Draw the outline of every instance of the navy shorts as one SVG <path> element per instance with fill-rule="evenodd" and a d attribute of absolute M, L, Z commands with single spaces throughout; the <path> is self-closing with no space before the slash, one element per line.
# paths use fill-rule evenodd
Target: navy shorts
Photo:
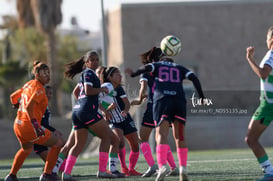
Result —
<path fill-rule="evenodd" d="M 110 123 L 110 128 L 113 129 L 118 128 L 122 130 L 123 130 L 124 135 L 127 135 L 134 132 L 137 132 L 137 129 L 135 125 L 134 121 L 130 115 L 129 113 L 127 117 L 123 122 L 119 123 Z"/>
<path fill-rule="evenodd" d="M 36 154 L 39 154 L 45 151 L 48 151 L 48 147 L 42 145 L 34 144 L 34 150 Z"/>
<path fill-rule="evenodd" d="M 153 106 L 154 119 L 156 122 L 156 127 L 160 125 L 163 120 L 168 120 L 171 124 L 174 120 L 174 119 L 178 120 L 182 123 L 185 124 L 186 122 L 186 102 L 180 100 L 184 100 L 174 96 L 168 96 L 156 101 Z"/>
<path fill-rule="evenodd" d="M 73 110 L 72 114 L 72 118 L 74 127 L 74 130 L 78 130 L 79 129 L 84 128 L 88 129 L 88 126 L 93 124 L 99 121 L 103 118 L 102 115 L 97 112 L 83 112 L 79 110 Z"/>
<path fill-rule="evenodd" d="M 149 103 L 148 101 L 146 108 L 142 121 L 141 125 L 145 127 L 154 128 L 155 128 L 155 123 L 153 117 L 153 103 Z"/>

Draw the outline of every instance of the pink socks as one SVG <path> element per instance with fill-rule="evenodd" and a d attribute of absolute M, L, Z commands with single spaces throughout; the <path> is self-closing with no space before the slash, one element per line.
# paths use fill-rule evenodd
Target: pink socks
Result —
<path fill-rule="evenodd" d="M 72 170 L 76 162 L 77 159 L 78 158 L 72 155 L 69 155 L 67 158 L 67 160 L 65 166 L 64 173 L 68 175 L 71 175 Z"/>
<path fill-rule="evenodd" d="M 155 164 L 155 162 L 153 158 L 150 146 L 148 143 L 149 142 L 144 142 L 142 143 L 141 143 L 140 147 L 143 153 L 145 159 L 148 165 L 151 167 Z"/>
<path fill-rule="evenodd" d="M 167 160 L 168 164 L 170 165 L 171 169 L 173 169 L 177 167 L 175 161 L 171 150 L 169 145 L 168 145 Z"/>
<path fill-rule="evenodd" d="M 160 168 L 167 163 L 167 159 L 168 149 L 169 145 L 167 144 L 159 144 L 158 146 L 157 144 L 156 150 L 157 160 L 159 168 Z"/>
<path fill-rule="evenodd" d="M 126 149 L 124 146 L 123 148 L 119 150 L 118 156 L 120 161 L 121 167 L 122 168 L 127 168 L 126 163 L 126 159 L 125 161 L 126 157 Z"/>
<path fill-rule="evenodd" d="M 139 156 L 139 152 L 132 152 L 131 150 L 129 157 L 129 170 L 133 170 L 138 160 Z"/>
<path fill-rule="evenodd" d="M 99 171 L 101 172 L 105 172 L 106 170 L 108 159 L 108 153 L 106 152 L 100 152 L 99 155 Z"/>
<path fill-rule="evenodd" d="M 178 159 L 179 161 L 179 166 L 186 166 L 187 164 L 187 160 L 188 148 L 177 148 Z"/>

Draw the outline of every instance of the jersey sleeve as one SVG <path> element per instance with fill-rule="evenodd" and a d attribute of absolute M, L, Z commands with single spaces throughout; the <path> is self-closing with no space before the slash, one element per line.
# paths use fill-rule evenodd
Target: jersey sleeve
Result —
<path fill-rule="evenodd" d="M 120 86 L 116 91 L 117 91 L 117 96 L 121 97 L 119 98 L 123 98 L 127 97 L 127 96 L 123 88 L 123 87 Z"/>
<path fill-rule="evenodd" d="M 146 73 L 142 73 L 144 74 L 141 74 L 139 82 L 140 84 L 143 80 L 144 81 L 148 82 L 148 76 L 147 78 L 148 74 Z"/>
<path fill-rule="evenodd" d="M 268 51 L 265 57 L 266 61 L 265 59 L 265 64 L 269 65 L 272 69 L 273 67 L 273 51 L 271 50 L 272 51 Z"/>
<path fill-rule="evenodd" d="M 84 85 L 89 85 L 93 87 L 93 82 L 91 81 L 95 79 L 94 78 L 95 74 L 91 71 L 85 71 L 82 76 L 82 80 Z"/>
<path fill-rule="evenodd" d="M 181 66 L 181 70 L 183 71 L 181 71 L 184 76 L 184 78 L 188 79 L 191 74 L 193 74 L 193 72 L 183 66 Z"/>

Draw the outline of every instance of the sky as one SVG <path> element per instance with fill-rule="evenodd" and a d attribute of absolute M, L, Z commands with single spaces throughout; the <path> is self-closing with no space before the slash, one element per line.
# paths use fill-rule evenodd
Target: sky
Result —
<path fill-rule="evenodd" d="M 75 16 L 77 18 L 79 26 L 92 32 L 96 32 L 101 30 L 101 22 L 102 18 L 101 13 L 101 0 L 63 0 L 62 7 L 63 21 L 61 25 L 60 24 L 61 28 L 70 28 L 70 21 L 71 17 Z M 191 1 L 208 1 L 206 0 L 103 0 L 104 8 L 105 11 L 118 7 L 122 3 L 128 3 L 159 2 L 168 2 Z M 1 16 L 9 14 L 15 15 L 17 14 L 16 9 L 16 0 L 0 0 L 0 25 L 2 22 Z"/>

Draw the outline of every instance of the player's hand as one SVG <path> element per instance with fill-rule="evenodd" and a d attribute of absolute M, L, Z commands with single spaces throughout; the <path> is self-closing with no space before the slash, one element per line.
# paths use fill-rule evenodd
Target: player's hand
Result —
<path fill-rule="evenodd" d="M 133 71 L 132 69 L 128 68 L 126 68 L 125 71 L 125 73 L 129 75 L 130 77 L 132 75 Z"/>
<path fill-rule="evenodd" d="M 140 100 L 135 100 L 131 101 L 130 105 L 139 105 L 143 102 Z"/>
<path fill-rule="evenodd" d="M 108 106 L 107 111 L 115 109 L 117 106 L 117 104 L 116 103 L 112 103 Z"/>
<path fill-rule="evenodd" d="M 128 112 L 124 111 L 121 111 L 121 115 L 126 118 L 127 116 Z"/>
<path fill-rule="evenodd" d="M 41 126 L 39 124 L 36 119 L 31 119 L 31 122 L 37 136 L 38 137 L 45 135 L 45 133 Z"/>
<path fill-rule="evenodd" d="M 108 121 L 112 119 L 112 115 L 107 111 L 103 111 L 103 115 L 105 120 Z"/>
<path fill-rule="evenodd" d="M 252 59 L 253 59 L 254 54 L 255 52 L 255 48 L 253 46 L 249 46 L 248 48 L 247 46 L 246 53 L 246 58 L 247 60 Z"/>
<path fill-rule="evenodd" d="M 13 103 L 12 108 L 17 109 L 18 109 L 20 104 L 18 102 L 17 104 L 14 104 Z"/>
<path fill-rule="evenodd" d="M 101 92 L 103 92 L 107 94 L 109 93 L 109 92 L 108 88 L 104 87 L 101 87 Z"/>

